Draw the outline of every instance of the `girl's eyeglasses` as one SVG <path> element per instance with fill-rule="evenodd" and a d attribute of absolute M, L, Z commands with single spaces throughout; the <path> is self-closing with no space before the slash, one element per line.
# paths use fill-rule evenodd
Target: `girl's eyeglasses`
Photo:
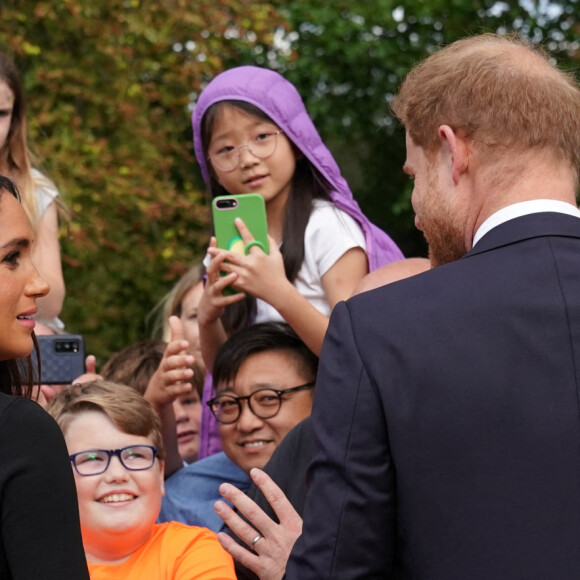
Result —
<path fill-rule="evenodd" d="M 213 153 L 209 155 L 208 159 L 217 170 L 227 173 L 233 171 L 240 165 L 241 155 L 240 149 L 246 148 L 254 156 L 260 159 L 266 159 L 273 155 L 277 146 L 277 136 L 283 133 L 282 129 L 274 132 L 264 132 L 250 138 L 246 144 L 238 147 L 230 146 L 225 146 Z"/>

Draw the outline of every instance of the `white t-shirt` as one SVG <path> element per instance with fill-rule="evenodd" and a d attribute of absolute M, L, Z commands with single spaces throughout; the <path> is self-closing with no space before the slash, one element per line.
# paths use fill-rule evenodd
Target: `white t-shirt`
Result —
<path fill-rule="evenodd" d="M 322 277 L 348 250 L 359 247 L 366 251 L 365 239 L 361 228 L 353 218 L 335 206 L 331 201 L 323 200 L 314 200 L 311 215 L 305 230 L 304 253 L 304 259 L 294 284 L 299 293 L 303 296 L 319 311 L 326 316 L 330 316 L 330 309 L 322 284 Z M 277 310 L 264 301 L 257 299 L 257 308 L 256 323 L 270 321 L 283 321 L 282 317 Z"/>
<path fill-rule="evenodd" d="M 31 172 L 33 180 L 39 219 L 44 214 L 46 210 L 59 194 L 52 182 L 40 172 L 32 167 Z"/>

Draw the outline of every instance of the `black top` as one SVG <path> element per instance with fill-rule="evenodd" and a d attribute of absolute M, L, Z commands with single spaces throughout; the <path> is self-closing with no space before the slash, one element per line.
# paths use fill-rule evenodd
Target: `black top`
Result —
<path fill-rule="evenodd" d="M 81 536 L 78 507 L 74 480 L 63 436 L 58 426 L 48 413 L 33 401 L 0 393 L 0 579 L 5 580 L 30 580 L 34 579 L 51 580 L 89 580 Z"/>

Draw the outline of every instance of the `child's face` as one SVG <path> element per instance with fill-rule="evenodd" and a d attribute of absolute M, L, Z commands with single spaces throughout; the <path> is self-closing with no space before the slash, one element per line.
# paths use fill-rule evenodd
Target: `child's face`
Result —
<path fill-rule="evenodd" d="M 191 392 L 182 394 L 175 399 L 173 403 L 173 408 L 175 416 L 179 454 L 182 460 L 188 463 L 196 461 L 199 453 L 200 439 L 200 430 L 202 410 L 201 401 L 198 393 L 194 389 Z"/>
<path fill-rule="evenodd" d="M 212 163 L 213 170 L 217 180 L 230 194 L 240 194 L 253 192 L 261 194 L 265 200 L 268 209 L 273 203 L 283 209 L 290 192 L 290 188 L 296 164 L 296 156 L 288 138 L 282 132 L 276 136 L 276 148 L 268 158 L 262 159 L 253 154 L 247 146 L 249 142 L 262 134 L 278 132 L 279 128 L 274 124 L 232 106 L 227 105 L 222 107 L 215 121 L 208 151 L 210 158 L 227 148 L 236 148 L 239 155 L 239 163 L 233 171 L 227 172 L 222 171 Z"/>
<path fill-rule="evenodd" d="M 0 79 L 0 149 L 4 146 L 9 132 L 12 118 L 12 114 L 14 102 L 14 95 L 7 83 Z"/>
<path fill-rule="evenodd" d="M 112 457 L 106 471 L 97 475 L 80 476 L 72 466 L 77 492 L 82 533 L 85 550 L 88 554 L 101 553 L 113 538 L 123 536 L 126 543 L 130 538 L 132 544 L 140 546 L 148 537 L 159 512 L 164 491 L 163 463 L 156 459 L 151 468 L 137 471 L 127 469 L 121 463 L 118 456 Z M 85 411 L 77 414 L 71 421 L 65 433 L 65 439 L 69 454 L 98 449 L 112 450 L 139 445 L 153 445 L 153 441 L 147 437 L 127 434 L 118 429 L 106 415 L 98 411 Z"/>

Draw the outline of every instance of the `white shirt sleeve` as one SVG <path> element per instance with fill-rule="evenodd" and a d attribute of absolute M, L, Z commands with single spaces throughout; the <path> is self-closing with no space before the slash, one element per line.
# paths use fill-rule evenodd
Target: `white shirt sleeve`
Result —
<path fill-rule="evenodd" d="M 357 222 L 349 215 L 335 206 L 332 202 L 316 200 L 308 223 L 305 232 L 305 262 L 307 261 L 309 269 L 314 268 L 320 278 L 350 249 L 359 247 L 366 251 L 366 246 L 363 231 Z"/>

